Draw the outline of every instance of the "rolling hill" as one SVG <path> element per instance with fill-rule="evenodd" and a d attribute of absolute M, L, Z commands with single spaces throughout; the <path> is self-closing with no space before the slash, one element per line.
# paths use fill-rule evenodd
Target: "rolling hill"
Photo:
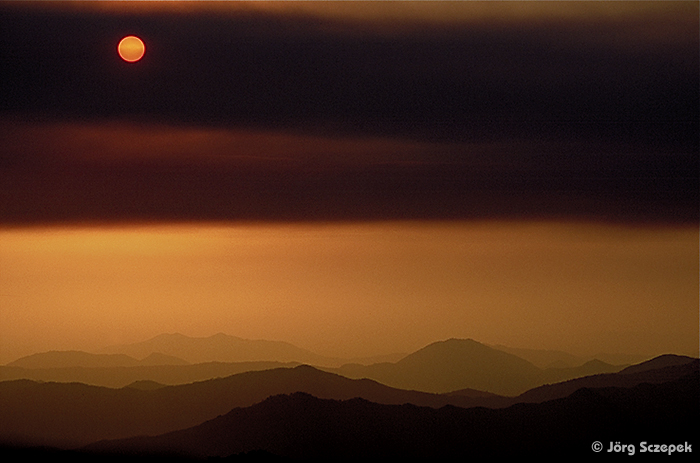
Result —
<path fill-rule="evenodd" d="M 291 458 L 335 460 L 386 457 L 422 459 L 542 456 L 559 457 L 563 454 L 584 458 L 598 457 L 591 448 L 592 442 L 628 442 L 673 443 L 696 442 L 700 420 L 700 377 L 696 368 L 693 373 L 663 384 L 641 384 L 631 388 L 582 388 L 565 398 L 537 404 L 520 404 L 497 410 L 446 406 L 438 409 L 408 405 L 384 405 L 357 398 L 343 401 L 317 398 L 305 393 L 273 396 L 256 405 L 235 409 L 224 415 L 191 428 L 153 437 L 140 437 L 94 443 L 82 450 L 88 455 L 166 455 L 198 458 L 234 456 L 254 451 Z"/>
<path fill-rule="evenodd" d="M 485 345 L 470 339 L 451 339 L 433 343 L 407 356 L 395 363 L 384 363 L 369 365 L 346 364 L 336 369 L 325 369 L 352 378 L 370 378 L 393 387 L 437 393 L 445 393 L 465 389 L 474 389 L 502 395 L 515 396 L 531 388 L 544 384 L 598 373 L 618 371 L 625 367 L 609 365 L 599 361 L 592 361 L 578 367 L 542 369 L 517 356 Z"/>
<path fill-rule="evenodd" d="M 393 363 L 385 362 L 366 365 L 351 362 L 338 367 L 317 367 L 354 379 L 369 378 L 396 388 L 419 390 L 424 392 L 441 393 L 469 389 L 514 396 L 536 386 L 594 374 L 617 372 L 625 366 L 609 365 L 595 359 L 577 367 L 541 369 L 521 358 L 469 339 L 452 339 L 431 344 Z M 78 382 L 94 385 L 119 388 L 140 380 L 154 381 L 162 384 L 173 385 L 227 376 L 247 371 L 296 366 L 299 362 L 275 362 L 280 346 L 274 343 L 277 350 L 256 350 L 258 356 L 271 355 L 267 361 L 230 362 L 207 362 L 193 364 L 169 354 L 151 353 L 141 360 L 122 354 L 91 354 L 73 351 L 36 354 L 0 367 L 0 380 L 27 379 L 42 381 Z M 222 335 L 209 338 L 190 338 L 180 335 L 165 335 L 149 340 L 145 349 L 140 343 L 134 355 L 144 355 L 152 349 L 169 347 L 170 351 L 188 358 L 205 358 L 218 357 L 241 358 L 250 357 L 248 349 L 259 343 Z M 282 343 L 284 350 L 290 346 Z M 305 358 L 301 355 L 294 358 Z"/>
<path fill-rule="evenodd" d="M 292 368 L 299 363 L 259 362 L 245 362 L 233 363 L 209 362 L 189 365 L 164 365 L 121 367 L 78 367 L 29 369 L 7 366 L 0 366 L 0 381 L 23 379 L 46 382 L 78 382 L 91 385 L 115 388 L 120 388 L 138 381 L 152 381 L 167 385 L 175 385 L 184 384 L 216 378 L 225 377 L 248 371 L 257 371 L 278 368 Z"/>
<path fill-rule="evenodd" d="M 414 403 L 425 406 L 439 407 L 448 404 L 470 406 L 504 399 L 490 394 L 477 398 L 465 396 L 448 396 L 395 389 L 370 380 L 354 380 L 306 366 L 243 373 L 223 378 L 176 386 L 114 389 L 75 383 L 42 383 L 26 380 L 0 382 L 0 442 L 24 442 L 33 445 L 47 445 L 65 448 L 77 447 L 97 440 L 138 435 L 153 435 L 189 427 L 228 412 L 233 408 L 253 405 L 273 395 L 303 392 L 322 398 L 345 399 L 361 397 L 374 402 L 390 404 Z"/>
<path fill-rule="evenodd" d="M 698 369 L 700 360 L 688 357 L 664 355 L 646 362 L 628 368 L 617 373 L 598 374 L 540 386 L 529 390 L 512 399 L 516 402 L 522 403 L 541 402 L 565 397 L 582 388 L 623 387 L 633 387 L 643 383 L 656 384 L 672 381 L 689 374 Z"/>
<path fill-rule="evenodd" d="M 138 358 L 143 358 L 153 353 L 160 353 L 180 358 L 192 363 L 218 362 L 233 363 L 263 361 L 294 362 L 325 366 L 334 366 L 342 364 L 343 360 L 322 356 L 285 342 L 262 340 L 250 340 L 228 335 L 221 333 L 208 337 L 190 337 L 177 333 L 159 335 L 149 340 L 133 344 L 112 346 L 103 349 L 100 353 L 111 354 L 124 354 Z"/>
<path fill-rule="evenodd" d="M 55 447 L 69 449 L 106 439 L 115 439 L 141 435 L 152 436 L 192 427 L 227 413 L 232 409 L 250 407 L 272 396 L 302 392 L 320 399 L 347 400 L 358 398 L 377 404 L 392 405 L 408 404 L 436 409 L 447 406 L 458 407 L 503 408 L 526 402 L 542 402 L 553 397 L 565 397 L 584 387 L 622 386 L 629 387 L 677 380 L 698 371 L 698 360 L 690 359 L 689 363 L 679 364 L 657 361 L 649 365 L 661 367 L 628 373 L 597 375 L 572 382 L 549 386 L 549 390 L 534 390 L 517 397 L 504 397 L 473 390 L 460 391 L 448 394 L 435 394 L 392 388 L 368 379 L 350 379 L 308 366 L 301 366 L 243 373 L 223 378 L 176 386 L 166 386 L 150 383 L 142 383 L 119 389 L 90 386 L 78 383 L 41 383 L 25 380 L 0 382 L 0 443 Z"/>
<path fill-rule="evenodd" d="M 7 364 L 7 366 L 29 369 L 70 368 L 74 367 L 93 368 L 126 367 L 164 365 L 186 365 L 190 363 L 177 357 L 154 352 L 140 360 L 124 354 L 96 354 L 79 351 L 50 351 L 26 356 Z"/>

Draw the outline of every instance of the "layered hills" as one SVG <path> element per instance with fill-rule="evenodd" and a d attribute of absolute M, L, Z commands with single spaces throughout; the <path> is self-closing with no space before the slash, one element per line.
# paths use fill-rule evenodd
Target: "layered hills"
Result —
<path fill-rule="evenodd" d="M 503 408 L 526 402 L 541 402 L 556 397 L 565 397 L 583 387 L 632 387 L 645 383 L 656 384 L 673 381 L 698 370 L 698 361 L 685 357 L 685 363 L 674 364 L 664 361 L 655 362 L 659 368 L 581 378 L 578 384 L 566 383 L 548 386 L 555 391 L 529 391 L 518 397 L 506 397 L 470 390 L 444 394 L 434 394 L 393 388 L 368 379 L 351 379 L 306 366 L 241 373 L 233 376 L 183 385 L 166 387 L 150 383 L 145 387 L 107 388 L 75 383 L 42 383 L 26 380 L 0 382 L 0 442 L 63 448 L 74 448 L 104 439 L 114 439 L 140 435 L 153 436 L 195 426 L 224 414 L 235 408 L 246 408 L 259 403 L 272 396 L 300 392 L 322 399 L 347 400 L 358 398 L 377 404 L 392 405 L 410 404 L 421 407 L 438 408 L 449 406 L 464 408 L 475 407 Z"/>
<path fill-rule="evenodd" d="M 513 398 L 514 402 L 520 403 L 541 402 L 565 397 L 583 388 L 620 387 L 632 387 L 642 383 L 657 384 L 675 380 L 698 369 L 699 360 L 684 356 L 670 355 L 663 355 L 648 361 L 628 367 L 617 373 L 598 374 L 586 376 L 552 384 L 543 385 L 529 390 Z"/>
<path fill-rule="evenodd" d="M 79 351 L 51 351 L 29 355 L 12 362 L 6 366 L 29 369 L 70 368 L 76 367 L 93 368 L 128 367 L 164 365 L 186 365 L 190 363 L 179 358 L 158 352 L 152 352 L 140 360 L 124 354 L 96 354 Z"/>
<path fill-rule="evenodd" d="M 321 399 L 305 393 L 273 396 L 254 406 L 233 409 L 229 413 L 191 428 L 153 437 L 140 437 L 95 443 L 82 450 L 89 455 L 165 455 L 200 458 L 225 457 L 259 451 L 273 455 L 301 459 L 354 459 L 374 457 L 425 458 L 465 458 L 575 455 L 581 457 L 595 455 L 591 449 L 592 442 L 637 442 L 640 438 L 652 443 L 694 443 L 698 432 L 700 379 L 696 365 L 694 371 L 675 380 L 660 384 L 642 384 L 629 388 L 582 388 L 565 398 L 537 404 L 521 404 L 498 410 L 447 406 L 437 409 L 412 405 L 384 405 L 357 398 L 346 400 Z"/>
<path fill-rule="evenodd" d="M 112 347 L 122 353 L 92 354 L 72 352 L 52 352 L 25 357 L 0 368 L 0 380 L 27 379 L 43 381 L 79 382 L 95 385 L 120 388 L 137 381 L 146 380 L 169 385 L 181 384 L 240 373 L 280 367 L 293 367 L 301 363 L 312 364 L 327 371 L 354 379 L 369 378 L 391 387 L 435 393 L 442 393 L 470 389 L 502 395 L 514 396 L 534 387 L 593 374 L 616 372 L 625 367 L 594 360 L 575 367 L 542 369 L 515 355 L 485 345 L 470 339 L 451 339 L 431 344 L 396 361 L 367 364 L 346 363 L 341 366 L 329 367 L 329 363 L 343 363 L 338 359 L 316 356 L 288 344 L 246 340 L 224 335 L 217 335 L 207 338 L 190 338 L 180 335 L 164 335 L 136 345 Z M 257 358 L 263 360 L 230 362 L 230 359 Z M 303 361 L 309 358 L 321 360 L 320 364 Z M 204 363 L 187 364 L 198 359 Z M 153 352 L 160 348 L 168 353 Z M 125 352 L 143 358 L 138 360 Z M 285 355 L 277 356 L 282 349 Z"/>
<path fill-rule="evenodd" d="M 299 363 L 285 363 L 268 361 L 266 362 L 247 362 L 233 363 L 211 362 L 186 365 L 163 365 L 120 367 L 84 367 L 80 366 L 60 368 L 41 368 L 31 369 L 9 366 L 0 366 L 0 381 L 24 379 L 46 382 L 78 382 L 91 385 L 118 388 L 126 386 L 138 381 L 150 381 L 166 385 L 172 385 L 185 384 L 215 378 L 224 377 L 248 371 L 257 371 L 276 368 L 295 367 Z"/>
<path fill-rule="evenodd" d="M 345 399 L 360 397 L 378 403 L 393 404 L 412 403 L 424 406 L 439 407 L 448 404 L 469 406 L 503 398 L 490 394 L 483 394 L 478 401 L 464 395 L 453 397 L 392 388 L 367 379 L 355 380 L 318 370 L 308 365 L 237 374 L 233 376 L 178 386 L 142 388 L 126 387 L 119 390 L 76 383 L 42 383 L 26 380 L 0 382 L 0 436 L 6 441 L 14 441 L 65 448 L 77 447 L 97 440 L 139 435 L 154 435 L 192 426 L 225 413 L 236 407 L 245 407 L 260 402 L 273 395 L 303 392 L 322 398 Z"/>
<path fill-rule="evenodd" d="M 513 438 L 513 455 L 536 450 L 548 432 L 563 436 L 554 446 L 583 446 L 598 419 L 646 432 L 677 429 L 681 437 L 685 431 L 671 422 L 663 406 L 681 418 L 698 418 L 698 359 L 667 354 L 635 365 L 611 365 L 595 359 L 576 366 L 542 368 L 514 354 L 467 339 L 453 339 L 437 342 L 395 360 L 368 364 L 354 363 L 332 366 L 336 359 L 321 358 L 325 364 L 313 366 L 297 362 L 307 353 L 282 343 L 264 353 L 269 344 L 221 335 L 208 338 L 189 338 L 178 335 L 165 335 L 137 345 L 114 347 L 115 352 L 92 354 L 77 351 L 49 352 L 28 356 L 0 368 L 0 450 L 18 446 L 32 449 L 51 448 L 63 452 L 88 446 L 89 452 L 72 454 L 94 458 L 94 452 L 144 454 L 176 451 L 186 457 L 224 457 L 251 452 L 289 457 L 325 457 L 379 455 L 430 455 L 431 448 L 440 456 L 505 454 L 511 443 L 500 445 L 492 435 Z M 286 352 L 290 362 L 267 360 L 227 362 L 211 360 L 273 356 L 277 348 Z M 624 438 L 605 423 L 595 440 Z M 582 419 L 589 434 L 576 434 L 575 421 Z M 249 346 L 242 354 L 230 354 L 236 345 Z M 590 441 L 583 447 L 590 453 Z M 528 445 L 524 436 L 534 439 Z"/>
<path fill-rule="evenodd" d="M 370 365 L 348 364 L 336 369 L 325 369 L 352 378 L 370 378 L 387 385 L 405 389 L 412 389 L 436 393 L 445 393 L 467 388 L 491 392 L 500 395 L 515 396 L 533 387 L 552 382 L 561 381 L 586 375 L 619 371 L 625 367 L 606 364 L 600 361 L 592 361 L 578 367 L 542 369 L 517 356 L 485 345 L 470 339 L 450 339 L 431 344 L 407 356 L 395 363 L 382 363 Z"/>
<path fill-rule="evenodd" d="M 110 346 L 101 351 L 105 354 L 124 354 L 137 358 L 143 358 L 155 352 L 183 359 L 190 363 L 219 362 L 233 363 L 265 361 L 294 362 L 326 366 L 340 365 L 344 360 L 322 356 L 282 341 L 256 340 L 245 339 L 220 333 L 209 337 L 200 338 L 187 336 L 177 333 L 160 335 L 146 341 L 134 344 Z"/>

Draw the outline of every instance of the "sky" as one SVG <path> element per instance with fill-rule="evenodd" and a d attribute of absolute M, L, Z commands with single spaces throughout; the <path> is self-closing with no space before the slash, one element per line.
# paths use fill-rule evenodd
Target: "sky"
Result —
<path fill-rule="evenodd" d="M 583 352 L 676 353 L 698 356 L 698 243 L 699 17 L 698 2 L 14 2 L 0 5 L 0 363 L 43 349 L 97 349 L 108 344 L 140 341 L 167 331 L 202 337 L 221 332 L 246 338 L 283 340 L 326 355 L 356 356 L 411 351 L 448 337 L 466 337 L 493 344 Z M 147 48 L 141 61 L 126 64 L 117 54 L 117 44 L 125 35 L 139 35 Z"/>

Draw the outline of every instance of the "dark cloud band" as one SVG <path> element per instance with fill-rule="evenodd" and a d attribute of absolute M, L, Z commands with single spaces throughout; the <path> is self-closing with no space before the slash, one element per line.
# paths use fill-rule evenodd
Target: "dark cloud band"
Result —
<path fill-rule="evenodd" d="M 355 22 L 258 12 L 168 14 L 164 12 L 117 13 L 75 9 L 15 9 L 6 5 L 0 9 L 1 90 L 0 113 L 8 128 L 17 120 L 82 124 L 117 120 L 169 126 L 289 131 L 327 137 L 380 137 L 460 145 L 462 151 L 434 149 L 420 158 L 420 167 L 395 164 L 378 167 L 364 158 L 351 168 L 325 165 L 312 167 L 259 165 L 241 178 L 236 162 L 219 166 L 163 160 L 149 165 L 133 160 L 117 169 L 109 164 L 55 161 L 52 167 L 27 161 L 47 154 L 16 149 L 22 136 L 4 135 L 2 220 L 6 223 L 49 220 L 163 220 L 427 218 L 601 216 L 687 221 L 697 218 L 699 71 L 697 20 L 673 18 L 685 27 L 674 37 L 654 33 L 665 26 L 653 15 L 616 20 L 614 32 L 591 19 L 560 24 L 546 20 L 510 24 L 472 23 L 400 28 L 387 32 Z M 136 33 L 146 41 L 147 55 L 137 63 L 125 65 L 115 52 L 120 37 Z M 504 149 L 474 161 L 473 144 L 496 143 Z"/>

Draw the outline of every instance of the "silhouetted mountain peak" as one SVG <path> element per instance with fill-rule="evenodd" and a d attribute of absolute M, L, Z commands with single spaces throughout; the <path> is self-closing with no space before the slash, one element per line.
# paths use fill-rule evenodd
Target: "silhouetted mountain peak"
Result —
<path fill-rule="evenodd" d="M 518 364 L 521 368 L 530 369 L 534 372 L 539 369 L 520 357 L 490 347 L 471 339 L 458 339 L 452 338 L 447 340 L 435 342 L 405 357 L 396 364 L 399 365 L 417 364 L 427 362 L 432 363 L 435 367 L 460 366 L 484 367 L 488 368 L 494 365 L 494 361 Z"/>
<path fill-rule="evenodd" d="M 618 372 L 592 374 L 551 384 L 546 384 L 532 389 L 518 396 L 517 400 L 525 402 L 540 402 L 565 397 L 582 388 L 621 387 L 633 387 L 642 383 L 656 384 L 675 380 L 686 375 L 697 373 L 700 360 L 689 358 L 686 363 L 681 356 L 671 356 L 682 358 L 670 359 L 655 359 L 638 365 L 634 365 Z"/>
<path fill-rule="evenodd" d="M 490 457 L 513 458 L 524 454 L 557 458 L 564 452 L 602 435 L 620 434 L 650 436 L 650 440 L 663 440 L 667 436 L 681 436 L 680 441 L 696 435 L 697 427 L 688 429 L 688 424 L 697 422 L 698 376 L 696 372 L 663 384 L 641 384 L 628 388 L 611 387 L 599 388 L 584 387 L 566 397 L 540 404 L 523 404 L 499 410 L 447 406 L 435 409 L 408 404 L 394 405 L 381 404 L 361 398 L 339 400 L 319 398 L 306 392 L 273 395 L 253 405 L 233 408 L 229 412 L 190 428 L 150 437 L 139 437 L 94 443 L 83 449 L 97 456 L 112 453 L 123 455 L 179 455 L 201 458 L 226 457 L 256 450 L 306 461 L 347 459 L 354 461 L 378 456 L 403 459 L 486 459 Z"/>
<path fill-rule="evenodd" d="M 304 372 L 313 373 L 318 372 L 319 374 L 330 375 L 330 373 L 325 372 L 307 364 L 302 364 L 292 368 L 292 370 L 295 370 L 299 372 Z"/>
<path fill-rule="evenodd" d="M 124 387 L 127 388 L 136 389 L 145 391 L 156 390 L 167 386 L 157 382 L 149 380 L 140 380 L 132 383 Z"/>
<path fill-rule="evenodd" d="M 468 349 L 479 351 L 496 350 L 470 338 L 461 339 L 457 338 L 450 338 L 448 339 L 434 342 L 417 351 L 409 355 L 413 355 L 420 352 L 424 352 L 428 351 L 439 352 L 464 351 Z"/>
<path fill-rule="evenodd" d="M 584 363 L 582 366 L 589 367 L 606 367 L 611 366 L 611 365 L 598 359 L 594 359 Z"/>
<path fill-rule="evenodd" d="M 474 389 L 508 395 L 514 395 L 536 385 L 536 378 L 541 370 L 525 360 L 514 355 L 494 349 L 471 339 L 453 339 L 433 343 L 407 356 L 393 364 L 377 364 L 364 367 L 357 365 L 344 367 L 341 371 L 354 377 L 369 377 L 394 387 L 437 393 L 443 393 L 466 389 Z"/>
<path fill-rule="evenodd" d="M 645 371 L 658 369 L 670 366 L 684 365 L 692 362 L 697 359 L 685 356 L 672 354 L 664 354 L 641 363 L 627 367 L 619 372 L 625 374 L 636 373 Z"/>

